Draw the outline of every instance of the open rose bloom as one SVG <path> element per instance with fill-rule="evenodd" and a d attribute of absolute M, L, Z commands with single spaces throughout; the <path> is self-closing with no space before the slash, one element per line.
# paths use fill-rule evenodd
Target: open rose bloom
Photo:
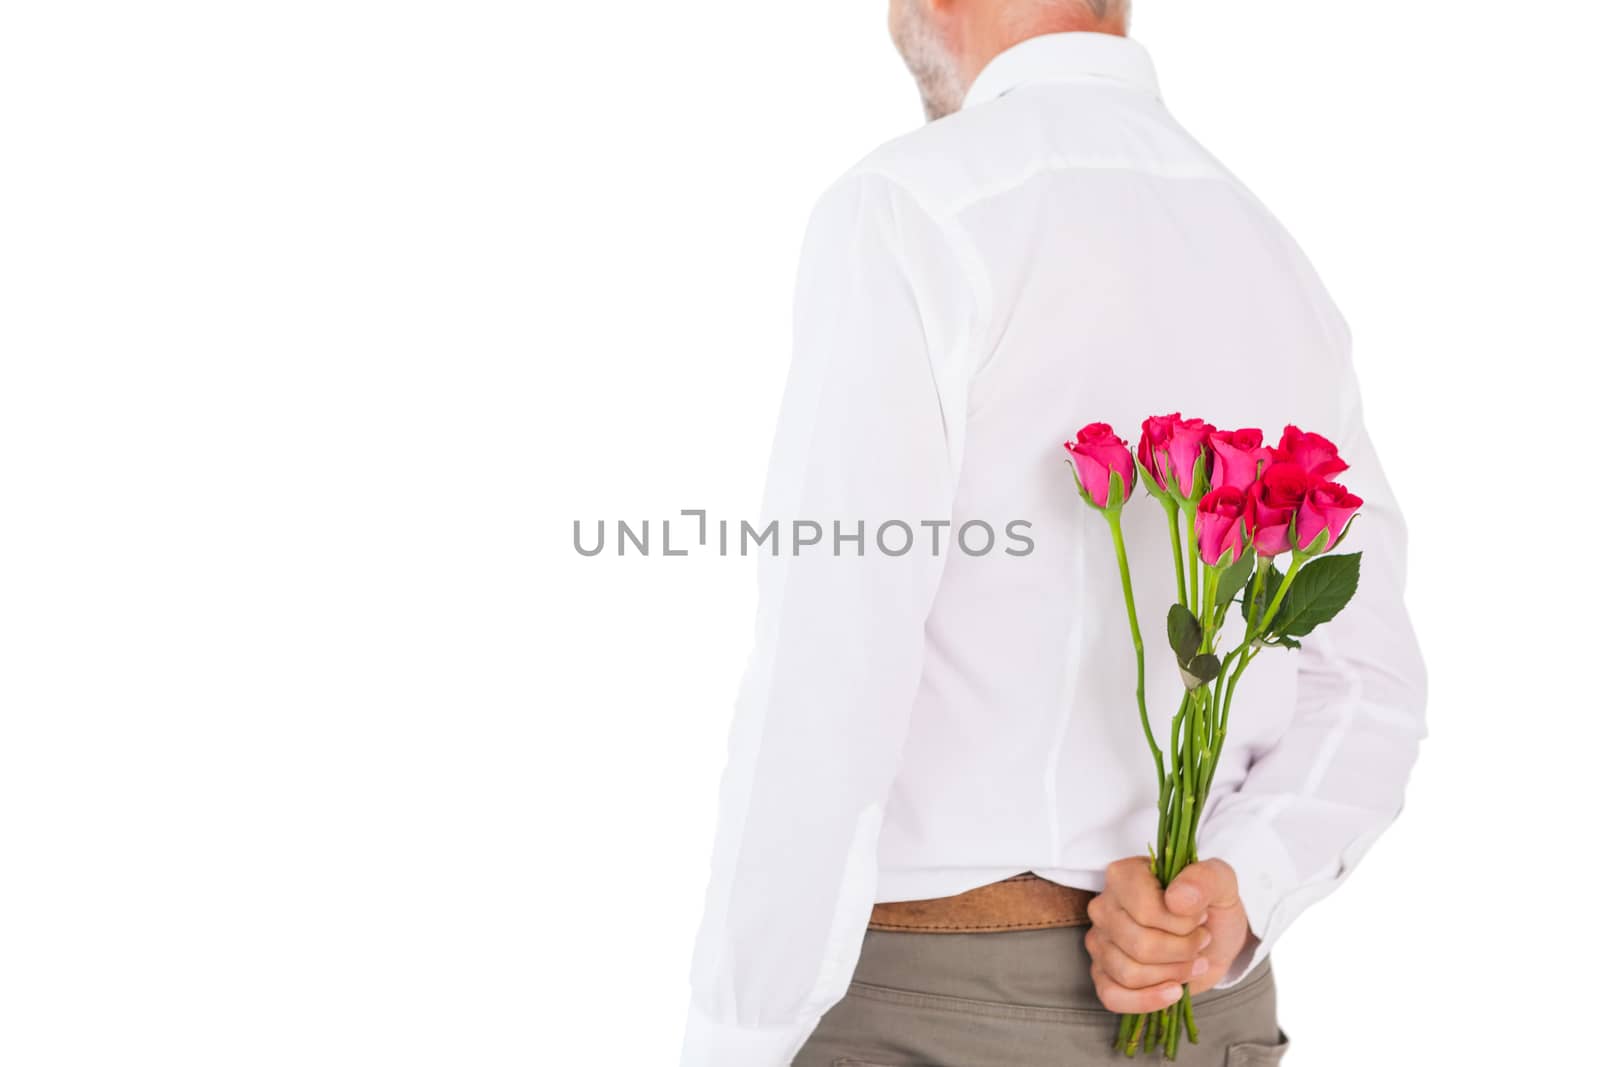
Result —
<path fill-rule="evenodd" d="M 1272 447 L 1256 427 L 1221 430 L 1205 420 L 1174 413 L 1146 418 L 1135 454 L 1108 423 L 1090 423 L 1067 445 L 1081 497 L 1105 516 L 1110 526 L 1139 673 L 1135 691 L 1141 722 L 1160 780 L 1155 839 L 1150 847 L 1150 870 L 1164 886 L 1198 858 L 1197 829 L 1225 738 L 1234 692 L 1245 668 L 1265 648 L 1297 649 L 1315 627 L 1333 618 L 1356 592 L 1360 554 L 1333 555 L 1364 501 L 1332 477 L 1349 470 L 1336 445 L 1325 437 L 1289 424 Z M 1167 513 L 1177 597 L 1167 617 L 1167 634 L 1185 690 L 1173 726 L 1174 752 L 1161 752 L 1144 700 L 1144 648 L 1132 591 L 1122 515 L 1136 476 Z M 1161 1011 L 1123 1017 L 1116 1045 L 1129 1055 L 1159 1045 L 1168 1059 L 1176 1056 L 1180 1031 L 1196 1042 L 1197 1029 L 1187 985 L 1181 1001 Z M 1234 647 L 1225 648 L 1224 630 L 1233 615 Z"/>

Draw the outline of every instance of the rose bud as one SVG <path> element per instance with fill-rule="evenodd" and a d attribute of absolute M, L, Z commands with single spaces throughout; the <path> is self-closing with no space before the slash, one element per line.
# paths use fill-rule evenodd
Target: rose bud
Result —
<path fill-rule="evenodd" d="M 1227 486 L 1244 490 L 1257 480 L 1261 464 L 1272 461 L 1272 449 L 1263 445 L 1262 431 L 1253 427 L 1229 431 L 1217 431 L 1210 434 L 1209 441 L 1214 459 L 1209 483 L 1213 488 Z"/>
<path fill-rule="evenodd" d="M 1300 551 L 1317 554 L 1328 550 L 1342 537 L 1351 519 L 1364 503 L 1362 499 L 1337 483 L 1323 479 L 1317 481 L 1306 495 L 1297 512 L 1295 526 L 1295 540 Z M 1319 546 L 1315 543 L 1325 530 L 1327 535 Z"/>
<path fill-rule="evenodd" d="M 1269 558 L 1290 549 L 1290 526 L 1312 486 L 1312 479 L 1303 469 L 1292 463 L 1281 462 L 1269 464 L 1259 479 L 1247 490 L 1246 530 L 1258 555 Z"/>
<path fill-rule="evenodd" d="M 1203 419 L 1195 418 L 1173 422 L 1167 455 L 1171 470 L 1170 485 L 1174 486 L 1177 494 L 1185 498 L 1192 498 L 1195 494 L 1195 475 L 1197 463 L 1205 456 L 1209 465 L 1206 449 L 1209 436 L 1217 428 Z"/>
<path fill-rule="evenodd" d="M 1131 497 L 1135 480 L 1134 459 L 1127 442 L 1116 435 L 1111 426 L 1105 423 L 1092 423 L 1079 430 L 1076 442 L 1067 442 L 1064 446 L 1071 454 L 1079 482 L 1094 506 L 1103 509 L 1110 505 L 1119 507 Z M 1113 504 L 1108 500 L 1110 493 L 1110 476 L 1114 472 L 1121 478 L 1122 497 Z"/>
<path fill-rule="evenodd" d="M 1175 413 L 1164 416 L 1151 416 L 1144 420 L 1138 448 L 1138 462 L 1160 493 L 1167 493 L 1169 489 L 1167 474 L 1167 455 L 1171 440 L 1173 426 L 1181 420 L 1181 414 Z"/>
<path fill-rule="evenodd" d="M 1244 492 L 1236 487 L 1225 486 L 1206 493 L 1199 501 L 1195 517 L 1197 541 L 1201 559 L 1207 566 L 1230 565 L 1242 556 L 1244 549 L 1244 517 L 1247 499 Z"/>
<path fill-rule="evenodd" d="M 1139 448 L 1139 462 L 1156 484 L 1157 491 L 1189 499 L 1194 495 L 1194 474 L 1197 461 L 1206 453 L 1206 438 L 1215 428 L 1201 419 L 1184 420 L 1179 412 L 1163 416 L 1151 416 L 1144 421 Z"/>
<path fill-rule="evenodd" d="M 1321 435 L 1301 431 L 1297 426 L 1288 425 L 1284 429 L 1279 445 L 1273 451 L 1273 460 L 1297 464 L 1314 478 L 1326 478 L 1348 469 L 1348 464 L 1340 458 L 1337 448 L 1331 441 Z"/>

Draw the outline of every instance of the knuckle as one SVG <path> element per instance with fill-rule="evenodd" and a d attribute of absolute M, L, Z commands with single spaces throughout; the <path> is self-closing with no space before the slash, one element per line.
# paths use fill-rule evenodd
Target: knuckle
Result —
<path fill-rule="evenodd" d="M 1154 910 L 1151 920 L 1147 925 L 1159 927 L 1165 931 L 1180 936 L 1187 936 L 1198 924 L 1197 917 L 1177 914 L 1166 909 L 1163 899 Z"/>
<path fill-rule="evenodd" d="M 1091 967 L 1091 978 L 1098 997 L 1106 1009 L 1114 1011 L 1119 1010 L 1118 1006 L 1121 1002 L 1118 988 L 1108 977 L 1100 966 L 1097 964 Z"/>
<path fill-rule="evenodd" d="M 1237 888 L 1237 875 L 1231 865 L 1220 859 L 1213 858 L 1205 861 L 1207 868 L 1212 871 L 1218 885 L 1230 889 Z"/>
<path fill-rule="evenodd" d="M 1161 948 L 1160 938 L 1152 932 L 1147 930 L 1140 930 L 1135 935 L 1127 947 L 1134 958 L 1141 960 L 1154 960 L 1159 957 Z"/>
<path fill-rule="evenodd" d="M 1117 931 L 1113 940 L 1119 948 L 1136 958 L 1142 958 L 1148 953 L 1148 948 L 1156 938 L 1154 932 L 1140 925 L 1130 917 Z"/>
<path fill-rule="evenodd" d="M 1163 993 L 1161 987 L 1155 987 L 1142 993 L 1140 999 L 1145 1011 L 1155 1011 L 1167 1007 L 1171 1002 Z"/>
<path fill-rule="evenodd" d="M 1130 990 L 1137 990 L 1151 983 L 1151 979 L 1148 968 L 1129 958 L 1124 957 L 1118 960 L 1112 976 L 1118 984 Z"/>
<path fill-rule="evenodd" d="M 1108 880 L 1114 877 L 1119 881 L 1132 880 L 1143 867 L 1143 861 L 1136 857 L 1128 857 L 1113 862 L 1107 869 Z"/>

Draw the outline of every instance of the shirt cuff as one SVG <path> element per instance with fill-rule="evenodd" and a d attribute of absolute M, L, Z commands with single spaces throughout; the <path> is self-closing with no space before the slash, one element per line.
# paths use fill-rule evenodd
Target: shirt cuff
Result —
<path fill-rule="evenodd" d="M 1296 886 L 1298 876 L 1293 860 L 1275 833 L 1255 815 L 1242 815 L 1231 819 L 1224 817 L 1203 827 L 1198 835 L 1198 854 L 1201 859 L 1216 858 L 1226 861 L 1234 870 L 1251 935 L 1224 977 L 1214 988 L 1225 989 L 1242 981 L 1258 963 L 1264 960 L 1281 931 L 1282 924 L 1278 919 L 1280 901 Z"/>
<path fill-rule="evenodd" d="M 691 1005 L 680 1059 L 681 1067 L 788 1067 L 820 1021 L 820 1017 L 798 1022 L 757 1026 L 745 1026 L 717 1021 Z"/>

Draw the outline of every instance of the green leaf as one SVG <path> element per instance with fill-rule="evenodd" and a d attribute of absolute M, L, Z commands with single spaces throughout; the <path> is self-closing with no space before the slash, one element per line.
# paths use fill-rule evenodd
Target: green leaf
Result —
<path fill-rule="evenodd" d="M 1199 680 L 1201 684 L 1206 684 L 1216 679 L 1221 672 L 1221 663 L 1219 658 L 1211 653 L 1206 653 L 1194 657 L 1188 664 L 1186 669 L 1188 673 Z"/>
<path fill-rule="evenodd" d="M 1317 626 L 1334 618 L 1348 603 L 1357 589 L 1361 552 L 1350 554 L 1320 556 L 1303 566 L 1287 594 L 1271 629 L 1277 636 L 1304 637 Z"/>
<path fill-rule="evenodd" d="M 1219 576 L 1215 596 L 1219 623 L 1232 599 L 1245 587 L 1254 570 L 1255 556 L 1253 549 L 1247 547 L 1242 558 L 1224 570 Z"/>
<path fill-rule="evenodd" d="M 1201 626 L 1194 614 L 1181 604 L 1173 604 L 1169 611 L 1167 622 L 1167 628 L 1170 646 L 1176 655 L 1180 665 L 1187 665 L 1202 645 L 1203 635 Z"/>

